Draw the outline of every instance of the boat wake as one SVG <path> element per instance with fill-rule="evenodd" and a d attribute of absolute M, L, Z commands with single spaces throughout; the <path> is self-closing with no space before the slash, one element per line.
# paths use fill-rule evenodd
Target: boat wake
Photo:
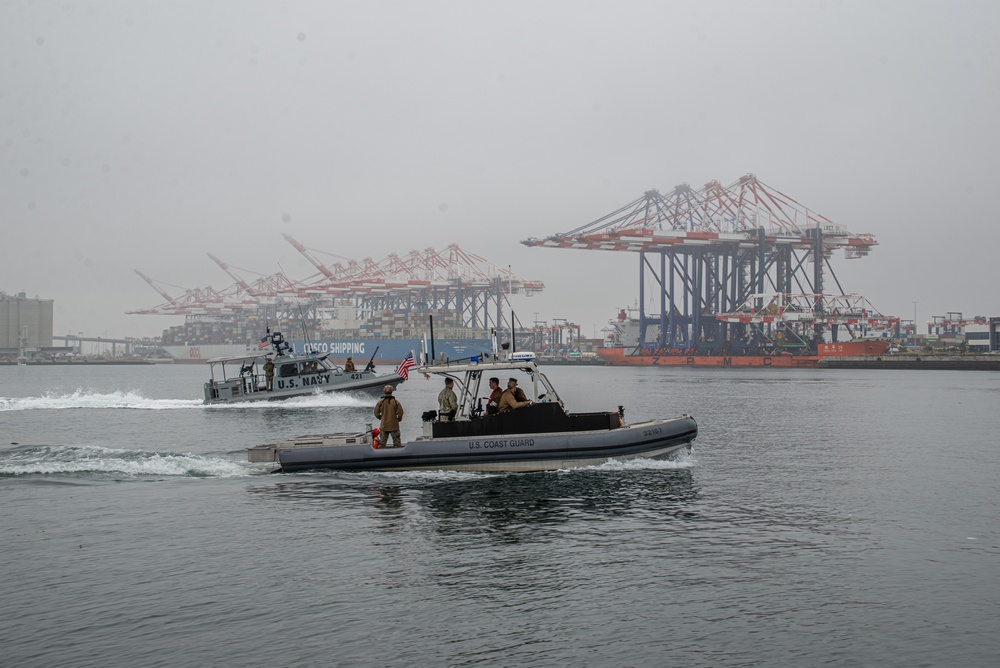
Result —
<path fill-rule="evenodd" d="M 207 410 L 229 410 L 234 408 L 245 409 L 303 408 L 360 407 L 372 408 L 375 403 L 374 397 L 362 394 L 344 393 L 324 393 L 290 398 L 279 401 L 238 402 L 208 405 L 203 406 L 201 400 L 195 403 Z"/>
<path fill-rule="evenodd" d="M 575 475 L 582 471 L 615 472 L 668 470 L 687 469 L 697 466 L 697 461 L 692 453 L 684 451 L 666 458 L 649 458 L 639 457 L 628 460 L 611 459 L 598 465 L 539 472 L 533 474 L 500 472 L 466 472 L 442 470 L 407 471 L 359 471 L 349 473 L 353 477 L 382 482 L 389 481 L 406 481 L 418 483 L 445 483 L 471 481 L 508 476 L 549 475 Z M 314 476 L 324 478 L 330 477 L 330 471 L 316 470 L 295 473 L 301 477 Z"/>
<path fill-rule="evenodd" d="M 169 399 L 149 399 L 135 390 L 119 391 L 108 393 L 101 393 L 80 388 L 69 394 L 47 393 L 39 397 L 10 398 L 0 397 L 0 411 L 79 409 L 132 409 L 155 410 L 194 408 L 202 405 L 201 400 Z"/>
<path fill-rule="evenodd" d="M 694 455 L 683 449 L 680 453 L 671 455 L 665 458 L 651 458 L 639 457 L 627 460 L 612 459 L 595 466 L 582 468 L 576 470 L 613 471 L 651 470 L 682 469 L 691 468 L 698 465 Z M 567 471 L 559 471 L 562 473 Z"/>
<path fill-rule="evenodd" d="M 327 394 L 306 396 L 275 402 L 247 402 L 207 406 L 199 399 L 154 399 L 146 397 L 136 390 L 117 391 L 106 394 L 80 388 L 71 393 L 47 393 L 41 396 L 16 398 L 0 397 L 0 412 L 9 411 L 77 409 L 122 409 L 155 410 L 195 409 L 217 410 L 275 408 L 371 407 L 375 404 L 371 397 L 351 394 Z"/>
<path fill-rule="evenodd" d="M 70 446 L 49 445 L 45 446 L 21 446 L 0 451 L 0 477 L 30 476 L 34 475 L 75 476 L 80 474 L 117 479 L 124 477 L 137 478 L 146 476 L 221 477 L 241 477 L 266 473 L 267 469 L 246 463 L 218 457 L 208 457 L 191 454 L 165 453 L 109 448 L 97 446 Z"/>

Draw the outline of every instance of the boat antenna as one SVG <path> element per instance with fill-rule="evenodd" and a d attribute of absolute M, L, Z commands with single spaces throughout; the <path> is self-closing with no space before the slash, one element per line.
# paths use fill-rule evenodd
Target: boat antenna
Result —
<path fill-rule="evenodd" d="M 515 315 L 513 309 L 511 309 L 511 319 L 510 323 L 511 333 L 511 351 L 512 353 L 516 352 L 516 346 L 515 323 Z"/>
<path fill-rule="evenodd" d="M 301 307 L 301 302 L 295 306 L 299 315 L 300 325 L 303 331 L 303 336 L 304 348 L 303 353 L 315 352 L 312 346 L 305 326 L 305 322 Z"/>

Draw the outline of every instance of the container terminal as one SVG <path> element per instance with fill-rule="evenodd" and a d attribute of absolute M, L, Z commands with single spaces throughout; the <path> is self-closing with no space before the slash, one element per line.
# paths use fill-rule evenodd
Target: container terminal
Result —
<path fill-rule="evenodd" d="M 583 338 L 579 325 L 562 318 L 524 322 L 509 308 L 512 295 L 534 296 L 546 288 L 540 280 L 527 279 L 453 244 L 440 251 L 430 248 L 384 258 L 353 260 L 308 247 L 286 233 L 282 237 L 310 262 L 316 273 L 299 281 L 279 272 L 268 276 L 232 266 L 209 252 L 208 257 L 234 282 L 227 288 L 177 288 L 134 271 L 165 300 L 157 306 L 129 311 L 133 314 L 182 316 L 185 323 L 165 329 L 159 341 L 128 339 L 95 341 L 112 344 L 111 356 L 165 357 L 182 363 L 254 351 L 267 329 L 281 327 L 297 349 L 311 348 L 337 359 L 374 357 L 381 363 L 396 363 L 412 350 L 456 360 L 489 346 L 492 332 L 551 363 L 669 364 L 741 366 L 817 366 L 821 357 L 862 357 L 930 347 L 985 353 L 999 348 L 996 319 L 951 312 L 927 321 L 927 335 L 918 334 L 916 322 L 884 314 L 860 294 L 844 290 L 830 263 L 837 250 L 850 260 L 865 258 L 879 244 L 873 234 L 853 232 L 748 174 L 728 186 L 712 180 L 698 191 L 683 183 L 665 195 L 654 189 L 596 220 L 565 232 L 521 241 L 526 247 L 636 253 L 638 263 L 638 297 L 635 308 L 620 309 L 600 338 Z M 88 336 L 51 336 L 51 301 L 35 300 L 35 306 L 10 306 L 31 300 L 5 297 L 0 345 L 0 361 L 50 357 L 68 349 L 82 351 Z"/>
<path fill-rule="evenodd" d="M 623 206 L 595 220 L 565 232 L 521 241 L 524 245 L 535 248 L 636 253 L 638 261 L 638 298 L 634 316 L 621 311 L 609 330 L 607 345 L 597 352 L 613 364 L 757 366 L 816 366 L 826 357 L 877 357 L 894 349 L 902 334 L 902 318 L 883 314 L 862 295 L 844 290 L 830 261 L 838 250 L 849 260 L 866 258 L 878 243 L 874 234 L 852 231 L 759 180 L 754 174 L 747 174 L 726 187 L 719 181 L 709 181 L 699 191 L 683 183 L 666 194 L 651 189 Z M 981 332 L 989 348 L 996 349 L 996 331 Z M 654 312 L 647 311 L 647 304 L 656 304 Z M 936 321 L 929 327 L 944 327 Z"/>
<path fill-rule="evenodd" d="M 381 363 L 397 363 L 412 351 L 457 359 L 490 349 L 492 330 L 507 341 L 520 325 L 509 305 L 511 295 L 533 296 L 545 288 L 541 281 L 523 278 L 453 244 L 444 249 L 415 250 L 402 256 L 393 254 L 379 261 L 370 258 L 351 260 L 327 253 L 334 259 L 324 261 L 321 250 L 309 248 L 286 233 L 282 237 L 307 259 L 317 273 L 298 281 L 281 272 L 249 281 L 243 276 L 251 271 L 240 269 L 209 253 L 209 258 L 235 282 L 227 289 L 195 288 L 173 295 L 164 284 L 136 271 L 166 301 L 155 307 L 130 311 L 134 314 L 184 316 L 184 324 L 163 331 L 163 349 L 177 362 L 201 362 L 216 356 L 237 355 L 254 348 L 267 329 L 281 328 L 296 350 L 312 349 L 338 360 L 369 358 Z"/>

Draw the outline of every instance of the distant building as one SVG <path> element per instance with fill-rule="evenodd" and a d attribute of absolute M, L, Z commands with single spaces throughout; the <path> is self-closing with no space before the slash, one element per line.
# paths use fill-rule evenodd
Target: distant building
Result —
<path fill-rule="evenodd" d="M 46 300 L 35 298 L 28 299 L 23 292 L 16 295 L 9 295 L 0 291 L 0 354 L 15 355 L 22 351 L 35 351 L 53 346 L 53 300 Z"/>
<path fill-rule="evenodd" d="M 968 351 L 980 353 L 987 352 L 991 349 L 990 332 L 990 326 L 987 324 L 969 324 L 964 327 L 964 339 L 968 347 Z"/>
<path fill-rule="evenodd" d="M 959 348 L 962 344 L 966 345 L 969 352 L 976 353 L 983 353 L 997 349 L 995 325 L 991 324 L 997 318 L 989 318 L 979 315 L 966 319 L 961 312 L 949 312 L 944 316 L 932 316 L 932 320 L 928 322 L 928 334 L 926 338 L 927 345 L 938 348 Z"/>

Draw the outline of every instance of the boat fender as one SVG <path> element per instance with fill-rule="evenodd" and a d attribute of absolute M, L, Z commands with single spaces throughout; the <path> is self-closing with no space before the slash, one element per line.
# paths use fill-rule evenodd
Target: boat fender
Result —
<path fill-rule="evenodd" d="M 378 428 L 373 428 L 371 432 L 373 440 L 372 441 L 372 449 L 378 449 L 380 429 Z"/>

